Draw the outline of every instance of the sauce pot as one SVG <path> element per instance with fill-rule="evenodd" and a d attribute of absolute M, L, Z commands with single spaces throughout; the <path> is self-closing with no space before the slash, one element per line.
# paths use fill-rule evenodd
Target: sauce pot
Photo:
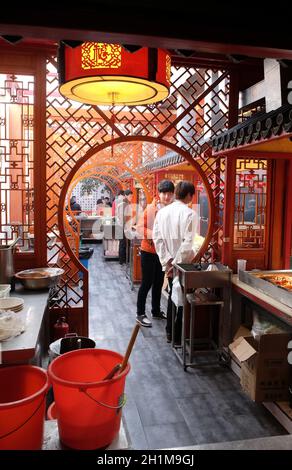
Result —
<path fill-rule="evenodd" d="M 13 284 L 14 273 L 13 250 L 16 244 L 19 240 L 19 238 L 17 238 L 14 242 L 9 245 L 0 245 L 0 283 L 3 284 Z"/>

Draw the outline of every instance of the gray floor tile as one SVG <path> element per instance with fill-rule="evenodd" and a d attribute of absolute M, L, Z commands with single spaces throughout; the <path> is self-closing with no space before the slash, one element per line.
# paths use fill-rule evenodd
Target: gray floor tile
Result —
<path fill-rule="evenodd" d="M 166 393 L 163 393 L 159 384 L 155 385 L 151 384 L 151 388 L 149 391 L 149 385 L 145 384 L 147 386 L 141 387 L 140 393 L 138 397 L 135 397 L 136 404 L 144 426 L 158 424 L 162 424 L 184 422 L 184 418 L 177 405 L 174 398 L 170 395 Z"/>
<path fill-rule="evenodd" d="M 131 443 L 131 448 L 136 449 L 148 449 L 148 443 L 140 417 L 134 400 L 130 400 L 128 399 L 123 411 L 123 416 L 127 431 L 130 437 Z"/>
<path fill-rule="evenodd" d="M 145 426 L 145 432 L 149 447 L 149 449 L 158 449 L 175 446 L 177 445 L 177 442 L 181 442 L 182 446 L 186 445 L 191 445 L 195 443 L 195 441 L 187 426 L 183 421 L 179 423 L 169 424 L 162 424 L 151 426 Z"/>
<path fill-rule="evenodd" d="M 252 438 L 285 434 L 284 430 L 262 406 L 254 403 L 242 392 L 238 378 L 228 369 L 215 365 L 190 368 L 185 372 L 165 338 L 165 321 L 153 320 L 153 327 L 140 329 L 130 360 L 131 370 L 126 379 L 125 390 L 128 400 L 123 412 L 124 420 L 133 448 L 139 449 L 188 446 L 194 444 L 203 444 Z M 102 246 L 96 244 L 93 256 L 89 261 L 90 297 L 89 301 L 90 337 L 96 340 L 97 347 L 117 351 L 124 356 L 135 322 L 138 287 L 131 290 L 129 281 L 125 275 L 125 270 L 115 261 L 106 263 L 101 256 Z M 147 312 L 151 312 L 151 301 L 149 293 L 146 308 Z M 162 297 L 162 308 L 165 312 L 166 299 Z"/>

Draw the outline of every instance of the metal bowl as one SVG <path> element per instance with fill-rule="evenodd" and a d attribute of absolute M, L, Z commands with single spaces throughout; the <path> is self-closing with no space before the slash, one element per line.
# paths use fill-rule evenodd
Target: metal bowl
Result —
<path fill-rule="evenodd" d="M 61 277 L 64 272 L 64 270 L 60 268 L 52 268 L 46 267 L 44 268 L 37 268 L 21 271 L 15 274 L 15 276 L 22 284 L 26 289 L 36 290 L 43 289 L 47 289 L 56 285 L 59 281 Z"/>

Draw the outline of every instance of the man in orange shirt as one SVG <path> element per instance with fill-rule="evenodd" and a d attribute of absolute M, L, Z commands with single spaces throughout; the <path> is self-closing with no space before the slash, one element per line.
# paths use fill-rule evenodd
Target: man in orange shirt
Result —
<path fill-rule="evenodd" d="M 142 216 L 139 220 L 136 229 L 139 236 L 143 237 L 141 245 L 141 258 L 142 280 L 137 299 L 137 322 L 146 327 L 151 327 L 152 323 L 147 316 L 145 312 L 146 301 L 149 290 L 152 288 L 152 314 L 153 318 L 166 319 L 166 315 L 160 310 L 161 293 L 164 277 L 164 273 L 153 243 L 152 236 L 152 232 L 155 218 L 159 209 L 173 202 L 174 193 L 174 184 L 169 180 L 162 180 L 158 186 L 158 198 L 154 199 L 152 203 L 147 206 Z"/>

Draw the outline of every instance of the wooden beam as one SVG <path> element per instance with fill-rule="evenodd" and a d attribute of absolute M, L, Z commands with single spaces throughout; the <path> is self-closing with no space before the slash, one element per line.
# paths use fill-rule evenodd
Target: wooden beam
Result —
<path fill-rule="evenodd" d="M 238 148 L 234 149 L 229 149 L 233 151 L 228 152 L 227 158 L 231 157 L 233 158 L 236 154 L 238 158 L 267 159 L 288 159 L 292 158 L 292 150 L 290 154 L 290 152 L 274 152 L 266 151 L 246 150 Z M 214 156 L 219 155 L 215 153 L 211 155 Z M 223 151 L 218 153 L 222 155 Z"/>
<path fill-rule="evenodd" d="M 283 159 L 288 159 L 292 158 L 292 150 L 290 154 L 290 152 L 278 152 L 272 151 L 274 152 L 266 151 L 254 151 L 250 150 L 250 151 L 247 150 L 242 152 L 238 150 L 239 159 L 241 156 L 245 157 L 249 157 L 255 159 L 261 158 L 268 159 L 278 159 L 276 160 Z"/>
<path fill-rule="evenodd" d="M 291 38 L 288 33 L 290 26 L 290 18 L 285 8 L 265 9 L 264 21 L 261 5 L 253 4 L 252 19 L 257 28 L 249 27 L 251 19 L 250 8 L 241 8 L 240 13 L 234 8 L 221 2 L 212 5 L 195 2 L 179 2 L 173 3 L 162 1 L 135 2 L 128 0 L 122 2 L 116 0 L 93 2 L 84 0 L 82 4 L 52 1 L 43 4 L 41 9 L 37 8 L 29 1 L 18 4 L 17 9 L 7 8 L 1 11 L 1 22 L 0 29 L 2 35 L 18 35 L 31 38 L 49 38 L 57 41 L 63 39 L 72 40 L 112 42 L 173 49 L 189 49 L 201 52 L 244 55 L 261 57 L 292 58 Z M 282 25 L 276 34 L 271 34 L 277 23 Z"/>

